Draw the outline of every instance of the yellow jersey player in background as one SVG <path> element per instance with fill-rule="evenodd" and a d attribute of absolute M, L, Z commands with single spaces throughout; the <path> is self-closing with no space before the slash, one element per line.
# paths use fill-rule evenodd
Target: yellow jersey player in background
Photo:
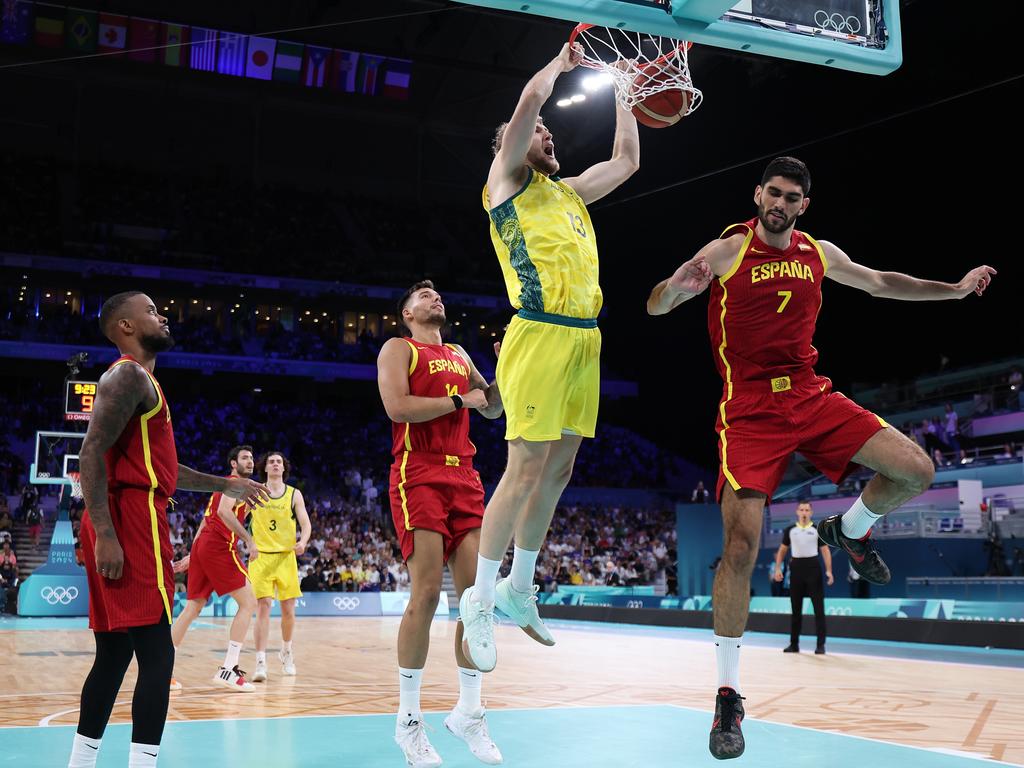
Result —
<path fill-rule="evenodd" d="M 252 536 L 259 554 L 257 559 L 249 563 L 249 576 L 257 601 L 257 617 L 254 634 L 258 660 L 251 682 L 262 682 L 267 680 L 266 652 L 272 603 L 275 597 L 281 604 L 282 647 L 279 656 L 285 676 L 296 675 L 292 646 L 295 618 L 295 599 L 302 596 L 299 586 L 297 556 L 304 553 L 311 534 L 311 527 L 301 490 L 285 484 L 291 465 L 281 451 L 271 451 L 259 459 L 257 470 L 264 475 L 271 495 L 265 506 L 253 509 L 250 519 Z M 296 543 L 296 519 L 300 528 L 300 537 Z"/>
<path fill-rule="evenodd" d="M 492 629 L 495 605 L 537 641 L 551 646 L 555 642 L 538 616 L 533 580 L 536 561 L 559 499 L 571 476 L 574 460 L 583 438 L 595 436 L 600 390 L 600 334 L 596 321 L 602 305 L 596 241 L 586 205 L 612 192 L 639 169 L 639 143 L 636 120 L 628 109 L 616 106 L 616 127 L 611 159 L 595 165 L 574 178 L 560 179 L 553 138 L 539 114 L 558 77 L 578 66 L 583 48 L 567 46 L 528 82 L 509 122 L 498 127 L 494 143 L 494 157 L 482 198 L 490 218 L 492 238 L 513 308 L 517 310 L 504 337 L 497 367 L 497 381 L 505 405 L 509 462 L 484 515 L 475 584 L 460 599 L 465 653 L 481 671 L 491 671 L 497 662 Z M 514 533 L 516 543 L 510 576 L 495 585 L 500 565 Z"/>

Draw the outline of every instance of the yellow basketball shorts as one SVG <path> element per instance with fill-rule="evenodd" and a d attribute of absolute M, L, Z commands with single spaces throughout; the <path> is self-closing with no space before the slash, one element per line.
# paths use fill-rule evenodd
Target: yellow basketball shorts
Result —
<path fill-rule="evenodd" d="M 249 578 L 252 584 L 256 598 L 275 598 L 281 601 L 303 596 L 299 586 L 297 559 L 294 551 L 278 553 L 260 553 L 258 557 L 248 564 Z"/>
<path fill-rule="evenodd" d="M 594 438 L 599 405 L 601 336 L 595 321 L 583 321 L 521 310 L 512 320 L 503 340 L 498 362 L 496 376 L 506 415 L 506 440 L 521 438 L 530 441 L 554 441 L 568 434 Z M 584 328 L 563 323 L 587 324 Z"/>

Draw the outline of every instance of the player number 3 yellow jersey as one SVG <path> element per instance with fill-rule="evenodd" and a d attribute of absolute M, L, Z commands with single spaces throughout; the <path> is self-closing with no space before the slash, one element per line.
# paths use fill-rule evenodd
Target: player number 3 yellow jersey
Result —
<path fill-rule="evenodd" d="M 284 494 L 277 498 L 272 497 L 261 507 L 255 507 L 251 513 L 251 526 L 253 538 L 260 553 L 288 552 L 293 550 L 296 544 L 296 520 L 293 510 L 294 487 L 286 485 Z"/>

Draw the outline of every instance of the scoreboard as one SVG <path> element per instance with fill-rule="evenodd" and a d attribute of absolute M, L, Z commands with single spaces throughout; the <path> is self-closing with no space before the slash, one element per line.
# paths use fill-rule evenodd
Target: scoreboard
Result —
<path fill-rule="evenodd" d="M 68 380 L 66 386 L 65 421 L 89 421 L 92 415 L 97 388 L 97 382 L 79 381 Z"/>

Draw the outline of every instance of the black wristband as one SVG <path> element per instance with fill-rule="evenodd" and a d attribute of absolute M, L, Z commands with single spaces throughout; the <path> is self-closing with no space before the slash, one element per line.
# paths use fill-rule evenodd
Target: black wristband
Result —
<path fill-rule="evenodd" d="M 464 407 L 463 399 L 459 394 L 450 395 L 457 411 Z"/>

